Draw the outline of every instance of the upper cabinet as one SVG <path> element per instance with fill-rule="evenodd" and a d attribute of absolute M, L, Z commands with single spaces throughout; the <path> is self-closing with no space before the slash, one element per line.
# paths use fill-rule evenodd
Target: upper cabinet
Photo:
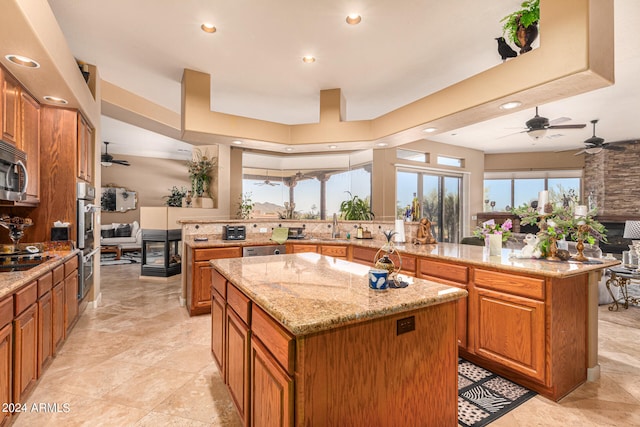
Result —
<path fill-rule="evenodd" d="M 21 115 L 22 119 L 21 134 L 17 147 L 27 154 L 27 171 L 28 175 L 27 196 L 25 203 L 31 204 L 35 204 L 39 203 L 40 186 L 39 172 L 40 158 L 40 106 L 35 99 L 31 97 L 27 92 L 21 92 Z"/>
<path fill-rule="evenodd" d="M 19 139 L 20 123 L 19 117 L 20 109 L 21 88 L 17 80 L 15 79 L 5 71 L 0 68 L 0 112 L 2 124 L 2 139 L 6 142 L 12 143 L 17 145 Z"/>
<path fill-rule="evenodd" d="M 92 182 L 94 158 L 93 141 L 93 130 L 91 127 L 81 114 L 78 113 L 77 147 L 77 162 L 78 178 L 88 182 Z"/>

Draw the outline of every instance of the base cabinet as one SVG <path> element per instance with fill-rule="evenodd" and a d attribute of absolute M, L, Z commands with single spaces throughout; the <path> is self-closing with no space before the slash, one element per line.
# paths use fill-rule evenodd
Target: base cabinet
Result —
<path fill-rule="evenodd" d="M 53 355 L 53 314 L 52 293 L 49 291 L 38 300 L 38 377 L 40 377 L 46 367 L 51 363 Z"/>
<path fill-rule="evenodd" d="M 37 379 L 38 367 L 38 359 L 37 354 L 38 342 L 38 329 L 37 304 L 32 304 L 21 314 L 14 321 L 14 332 L 15 336 L 14 347 L 13 385 L 13 402 L 23 402 L 26 395 L 35 384 Z"/>
<path fill-rule="evenodd" d="M 250 425 L 255 427 L 270 426 L 288 427 L 293 425 L 293 409 L 294 387 L 293 379 L 284 371 L 262 343 L 256 337 L 252 337 L 251 342 L 251 397 L 250 406 L 251 410 Z"/>
<path fill-rule="evenodd" d="M 211 312 L 212 332 L 211 348 L 212 354 L 222 376 L 224 378 L 226 366 L 224 362 L 225 346 L 225 330 L 226 308 L 226 303 L 223 297 L 216 291 L 212 290 Z M 214 274 L 218 273 L 214 269 Z"/>
<path fill-rule="evenodd" d="M 226 383 L 232 399 L 244 424 L 248 426 L 249 392 L 249 331 L 248 327 L 236 314 L 232 309 L 227 309 L 226 325 L 227 341 L 226 352 Z"/>
<path fill-rule="evenodd" d="M 55 355 L 63 342 L 65 337 L 65 312 L 64 285 L 64 281 L 60 281 L 52 288 L 52 329 L 53 353 Z"/>
<path fill-rule="evenodd" d="M 0 402 L 15 402 L 12 398 L 12 376 L 13 366 L 12 361 L 13 347 L 12 343 L 13 337 L 13 325 L 10 323 L 0 329 Z M 3 411 L 0 414 L 0 425 L 6 425 L 9 421 L 12 413 Z"/>
<path fill-rule="evenodd" d="M 78 285 L 77 264 L 76 260 L 76 268 L 71 270 L 69 274 L 65 277 L 64 284 L 65 315 L 64 320 L 64 331 L 65 337 L 69 334 L 77 319 L 78 311 Z M 65 273 L 67 273 L 67 266 L 65 266 Z"/>

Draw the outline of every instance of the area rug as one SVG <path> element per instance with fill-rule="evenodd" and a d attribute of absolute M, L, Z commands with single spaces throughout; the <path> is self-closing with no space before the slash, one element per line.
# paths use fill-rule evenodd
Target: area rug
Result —
<path fill-rule="evenodd" d="M 482 427 L 499 418 L 536 395 L 536 393 L 459 357 L 458 372 L 458 423 L 464 427 Z"/>
<path fill-rule="evenodd" d="M 137 263 L 141 263 L 141 257 L 139 253 L 133 252 L 123 254 L 119 260 L 115 259 L 116 255 L 109 253 L 101 254 L 101 258 L 100 263 L 101 266 L 108 265 L 116 265 Z"/>

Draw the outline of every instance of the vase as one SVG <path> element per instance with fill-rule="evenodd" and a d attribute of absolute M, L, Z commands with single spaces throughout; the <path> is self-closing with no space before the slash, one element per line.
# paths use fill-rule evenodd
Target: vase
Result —
<path fill-rule="evenodd" d="M 501 256 L 502 252 L 502 234 L 488 234 L 487 239 L 489 250 L 489 256 Z"/>
<path fill-rule="evenodd" d="M 517 44 L 520 48 L 520 54 L 522 54 L 532 50 L 531 45 L 538 35 L 538 26 L 537 22 L 533 22 L 530 26 L 526 28 L 518 23 L 517 38 Z"/>

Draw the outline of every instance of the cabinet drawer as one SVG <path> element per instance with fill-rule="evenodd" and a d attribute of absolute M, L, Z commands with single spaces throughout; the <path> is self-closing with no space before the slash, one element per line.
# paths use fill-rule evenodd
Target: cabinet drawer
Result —
<path fill-rule="evenodd" d="M 240 291 L 234 286 L 230 283 L 227 282 L 227 303 L 248 326 L 250 323 L 250 319 L 251 309 L 250 300 Z"/>
<path fill-rule="evenodd" d="M 53 275 L 53 283 L 54 285 L 59 283 L 63 281 L 64 277 L 64 265 L 61 265 L 54 268 L 52 273 Z"/>
<path fill-rule="evenodd" d="M 220 248 L 195 249 L 194 261 L 207 261 L 211 259 L 229 258 L 238 257 L 242 257 L 242 249 L 239 247 L 226 247 Z"/>
<path fill-rule="evenodd" d="M 291 253 L 304 253 L 313 252 L 313 253 L 317 252 L 317 247 L 316 245 L 304 244 L 292 244 L 291 247 Z"/>
<path fill-rule="evenodd" d="M 212 269 L 212 286 L 226 301 L 226 278 L 220 274 L 216 269 Z"/>
<path fill-rule="evenodd" d="M 16 292 L 14 297 L 15 309 L 15 314 L 16 316 L 20 315 L 23 311 L 36 302 L 37 298 L 37 282 L 35 281 L 25 287 Z"/>
<path fill-rule="evenodd" d="M 39 278 L 37 282 L 37 287 L 38 291 L 37 296 L 39 298 L 48 292 L 52 289 L 53 281 L 53 276 L 52 272 L 49 272 Z"/>
<path fill-rule="evenodd" d="M 321 254 L 324 255 L 335 257 L 346 257 L 347 255 L 347 247 L 345 246 L 336 246 L 330 245 L 332 246 L 321 246 Z"/>
<path fill-rule="evenodd" d="M 74 257 L 70 259 L 64 263 L 64 276 L 66 277 L 73 273 L 74 271 L 78 269 L 78 258 L 79 257 L 75 256 Z"/>
<path fill-rule="evenodd" d="M 281 326 L 262 310 L 258 307 L 254 305 L 252 312 L 252 320 L 251 329 L 254 335 L 258 337 L 271 353 L 282 367 L 292 376 L 294 372 L 294 350 L 295 342 L 292 336 Z"/>
<path fill-rule="evenodd" d="M 485 288 L 540 300 L 544 300 L 544 279 L 519 276 L 491 271 L 476 269 L 474 275 L 474 282 L 476 286 Z"/>
<path fill-rule="evenodd" d="M 8 296 L 0 301 L 0 329 L 11 322 L 14 318 L 13 303 L 13 296 Z"/>
<path fill-rule="evenodd" d="M 420 259 L 419 263 L 420 273 L 424 275 L 431 276 L 465 284 L 468 282 L 468 267 L 459 265 L 434 261 L 426 259 Z"/>
<path fill-rule="evenodd" d="M 356 262 L 368 265 L 374 265 L 374 260 L 377 250 L 374 249 L 357 247 L 354 246 L 352 250 L 352 257 L 354 262 Z"/>

